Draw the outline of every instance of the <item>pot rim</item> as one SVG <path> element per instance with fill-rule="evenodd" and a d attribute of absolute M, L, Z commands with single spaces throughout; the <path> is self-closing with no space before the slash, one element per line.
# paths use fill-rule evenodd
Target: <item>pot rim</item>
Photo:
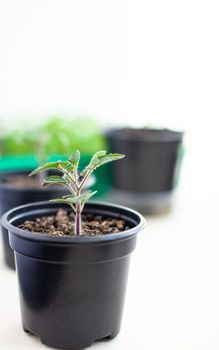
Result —
<path fill-rule="evenodd" d="M 42 185 L 40 183 L 39 186 L 27 186 L 29 187 L 21 186 L 17 186 L 10 183 L 4 182 L 5 179 L 15 176 L 20 176 L 24 175 L 24 176 L 28 177 L 28 174 L 34 169 L 29 170 L 25 170 L 21 169 L 23 170 L 17 170 L 2 172 L 0 175 L 0 190 L 5 189 L 12 191 L 21 192 L 31 192 L 35 191 L 40 192 L 47 192 L 51 191 L 51 189 L 57 187 L 55 188 L 59 187 L 54 185 L 55 186 L 42 187 Z"/>
<path fill-rule="evenodd" d="M 51 207 L 50 213 L 54 212 L 61 207 L 68 208 L 67 205 L 60 203 L 52 203 L 48 201 L 42 201 L 38 202 L 29 203 L 24 205 L 18 206 L 10 210 L 3 214 L 0 220 L 1 224 L 10 232 L 26 240 L 33 241 L 37 241 L 45 243 L 60 244 L 65 244 L 69 245 L 69 243 L 75 244 L 88 243 L 98 243 L 103 242 L 116 241 L 120 239 L 125 239 L 130 237 L 134 235 L 138 232 L 144 229 L 146 224 L 146 220 L 141 214 L 134 210 L 130 208 L 123 206 L 115 204 L 102 201 L 90 201 L 85 204 L 85 208 L 91 206 L 95 206 L 100 208 L 105 206 L 105 212 L 107 208 L 114 210 L 118 209 L 122 211 L 124 216 L 130 216 L 127 214 L 131 214 L 136 217 L 139 221 L 137 225 L 127 230 L 118 233 L 108 234 L 100 236 L 85 237 L 81 236 L 77 237 L 54 237 L 37 232 L 27 231 L 19 228 L 11 223 L 21 217 L 22 217 L 21 213 L 25 213 L 25 209 L 33 207 L 33 210 L 29 212 L 33 214 L 39 212 L 39 217 L 47 207 Z M 34 206 L 38 207 L 42 206 L 41 211 L 40 208 L 34 210 Z"/>
<path fill-rule="evenodd" d="M 47 192 L 52 192 L 54 188 L 64 192 L 67 190 L 64 187 L 56 185 L 52 185 L 43 187 L 40 183 L 39 186 L 27 186 L 29 187 L 21 186 L 17 186 L 10 183 L 4 182 L 4 179 L 11 176 L 22 175 L 20 176 L 24 175 L 25 177 L 25 173 L 29 173 L 33 170 L 27 171 L 29 170 L 17 170 L 19 171 L 14 171 L 2 172 L 0 175 L 0 190 L 4 189 L 12 191 L 21 192 L 38 192 L 42 193 Z M 94 185 L 96 180 L 94 174 L 93 177 L 91 175 L 90 182 L 86 184 L 86 187 L 90 187 Z M 26 174 L 26 177 L 30 176 Z"/>
<path fill-rule="evenodd" d="M 184 131 L 182 130 L 174 130 L 166 128 L 140 127 L 123 127 L 119 128 L 112 128 L 105 131 L 106 136 L 115 138 L 118 140 L 133 141 L 143 142 L 141 143 L 148 142 L 154 143 L 159 142 L 163 143 L 174 142 L 182 142 L 183 137 L 184 135 Z M 155 137 L 154 138 L 150 136 L 149 137 L 144 135 L 144 134 L 136 136 L 135 134 L 129 135 L 125 133 L 128 132 L 133 132 L 131 131 L 138 132 L 145 131 L 154 132 Z M 163 135 L 160 137 L 158 137 L 158 133 L 160 133 Z M 166 135 L 166 137 L 162 136 Z"/>

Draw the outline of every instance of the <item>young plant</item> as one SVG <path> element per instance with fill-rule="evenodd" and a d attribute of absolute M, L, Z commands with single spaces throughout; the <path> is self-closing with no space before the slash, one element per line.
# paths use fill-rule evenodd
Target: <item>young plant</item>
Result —
<path fill-rule="evenodd" d="M 51 202 L 55 202 L 66 203 L 72 208 L 75 214 L 75 235 L 80 237 L 81 233 L 81 214 L 85 204 L 97 191 L 89 191 L 83 192 L 83 188 L 93 171 L 99 167 L 107 163 L 117 160 L 121 159 L 125 156 L 123 154 L 111 153 L 107 154 L 105 150 L 96 152 L 92 157 L 88 165 L 80 172 L 79 171 L 80 152 L 77 149 L 68 159 L 67 161 L 63 161 L 49 162 L 39 167 L 30 174 L 30 176 L 43 172 L 47 170 L 52 169 L 60 171 L 63 174 L 60 176 L 54 176 L 54 175 L 46 177 L 43 181 L 43 185 L 61 185 L 65 187 L 69 190 L 69 194 L 57 199 L 50 200 Z"/>

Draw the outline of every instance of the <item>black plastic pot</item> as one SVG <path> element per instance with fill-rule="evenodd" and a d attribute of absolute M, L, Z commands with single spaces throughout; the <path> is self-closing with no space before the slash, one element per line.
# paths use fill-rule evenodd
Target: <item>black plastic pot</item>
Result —
<path fill-rule="evenodd" d="M 177 182 L 179 165 L 182 157 L 182 145 L 183 133 L 165 129 L 140 129 L 124 128 L 111 130 L 106 133 L 109 149 L 110 151 L 115 152 L 124 153 L 126 157 L 125 161 L 115 162 L 112 166 L 112 180 L 113 194 L 115 199 L 124 204 L 128 204 L 142 211 L 146 212 L 150 211 L 150 206 L 161 207 L 166 204 L 169 204 L 171 194 L 174 189 Z"/>
<path fill-rule="evenodd" d="M 43 343 L 51 347 L 67 349 L 81 349 L 90 345 L 97 340 L 105 338 L 113 338 L 119 333 L 123 307 L 131 251 L 135 248 L 137 233 L 144 228 L 145 219 L 138 213 L 127 208 L 109 204 L 94 202 L 86 204 L 84 212 L 97 214 L 114 218 L 123 217 L 132 228 L 124 232 L 93 237 L 52 237 L 35 233 L 27 232 L 17 227 L 24 220 L 56 212 L 59 207 L 69 209 L 63 204 L 42 202 L 34 203 L 16 208 L 6 213 L 2 218 L 2 224 L 9 230 L 10 246 L 14 249 L 18 276 L 21 308 L 23 327 L 25 331 L 30 332 L 39 337 Z"/>
<path fill-rule="evenodd" d="M 23 188 L 19 188 L 7 183 L 7 179 L 12 178 L 19 175 L 28 175 L 29 172 L 25 171 L 19 172 L 12 172 L 2 173 L 0 176 L 0 216 L 9 210 L 17 206 L 32 202 L 38 201 L 42 201 L 54 198 L 58 198 L 66 193 L 65 188 L 53 186 L 44 188 L 40 187 L 36 187 L 30 188 L 31 187 Z M 3 227 L 1 227 L 3 241 L 3 245 L 4 259 L 7 266 L 13 269 L 15 268 L 14 255 L 13 251 L 9 244 L 8 234 L 7 230 Z"/>

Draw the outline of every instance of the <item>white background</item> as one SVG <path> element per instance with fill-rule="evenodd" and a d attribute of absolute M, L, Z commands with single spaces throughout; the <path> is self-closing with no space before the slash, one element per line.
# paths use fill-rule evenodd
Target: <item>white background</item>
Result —
<path fill-rule="evenodd" d="M 50 0 L 0 0 L 0 116 L 28 116 L 59 112 L 70 112 L 74 114 L 91 114 L 109 122 L 155 123 L 170 126 L 203 130 L 208 134 L 218 116 L 219 109 L 218 100 L 219 88 L 218 1 L 208 0 L 161 1 L 157 0 L 146 1 L 132 0 Z"/>
<path fill-rule="evenodd" d="M 121 350 L 125 349 L 172 350 L 219 350 L 219 285 L 218 281 L 219 257 L 219 222 L 218 218 L 219 198 L 218 180 L 219 176 L 218 157 L 219 142 L 217 122 L 219 114 L 219 14 L 218 1 L 186 0 L 182 1 L 96 0 L 52 0 L 22 1 L 0 0 L 0 126 L 7 121 L 12 125 L 24 118 L 40 118 L 51 113 L 59 112 L 97 116 L 103 124 L 126 124 L 141 125 L 149 123 L 186 130 L 186 154 L 182 176 L 174 210 L 167 216 L 148 218 L 147 230 L 141 235 L 138 247 L 133 257 L 122 332 L 118 338 L 111 342 L 96 344 L 94 348 Z M 36 339 L 21 333 L 15 274 L 1 265 L 0 272 L 0 349 L 39 349 L 44 348 Z"/>

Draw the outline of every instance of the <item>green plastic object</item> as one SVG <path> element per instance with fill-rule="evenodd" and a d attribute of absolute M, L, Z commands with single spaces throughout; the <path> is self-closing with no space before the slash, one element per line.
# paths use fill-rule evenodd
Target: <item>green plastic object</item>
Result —
<path fill-rule="evenodd" d="M 32 170 L 38 166 L 36 158 L 32 155 L 22 155 L 18 156 L 8 156 L 0 157 L 0 172 L 18 171 L 27 170 Z M 109 188 L 109 178 L 110 178 L 108 165 L 107 164 L 97 169 L 94 173 L 95 179 L 94 185 L 91 188 L 91 190 L 94 189 L 98 191 L 94 197 L 99 198 L 107 192 Z M 82 169 L 89 163 L 92 154 L 82 154 L 81 157 L 81 161 L 80 163 Z M 54 155 L 49 157 L 48 161 L 65 160 L 66 157 L 62 155 Z"/>
<path fill-rule="evenodd" d="M 37 166 L 37 162 L 33 155 L 18 155 L 16 156 L 8 156 L 0 157 L 0 172 L 16 171 L 25 170 L 30 170 Z"/>

